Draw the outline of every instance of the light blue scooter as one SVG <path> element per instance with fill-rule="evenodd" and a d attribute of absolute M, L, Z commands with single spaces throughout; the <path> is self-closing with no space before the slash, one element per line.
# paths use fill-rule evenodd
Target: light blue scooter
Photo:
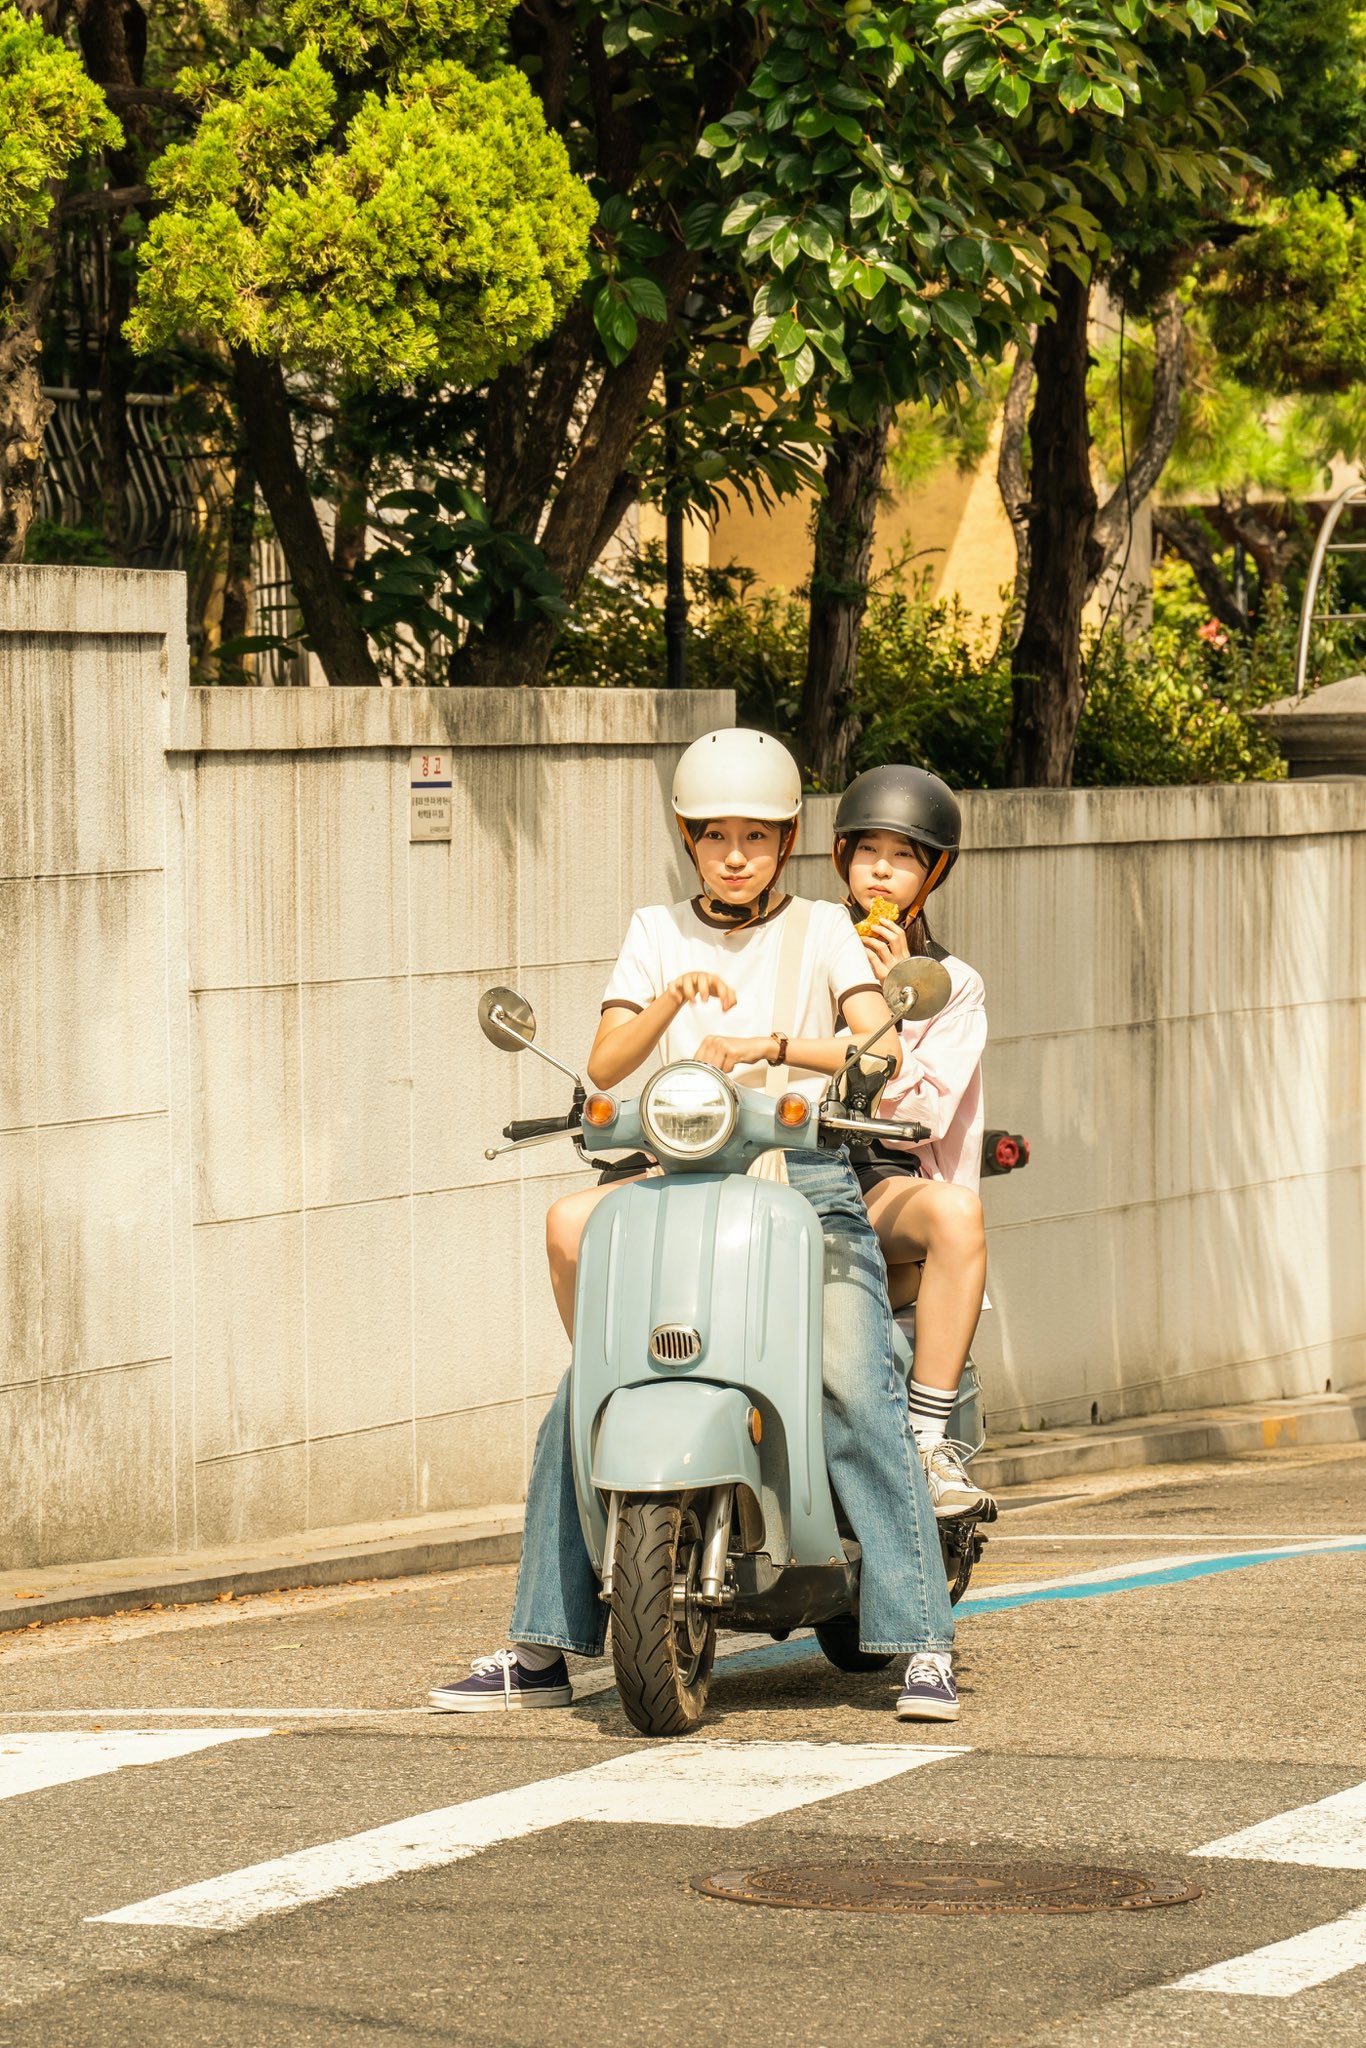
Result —
<path fill-rule="evenodd" d="M 684 1734 L 702 1719 L 719 1626 L 781 1637 L 811 1625 L 826 1656 L 843 1671 L 881 1670 L 890 1660 L 858 1650 L 859 1550 L 830 1490 L 823 1444 L 821 1347 L 824 1238 L 815 1209 L 783 1180 L 748 1172 L 764 1153 L 834 1148 L 856 1137 L 917 1138 L 927 1131 L 870 1115 L 892 1063 L 871 1054 L 880 1032 L 857 1048 L 819 1105 L 795 1091 L 774 1098 L 698 1062 L 676 1063 L 653 1075 L 636 1100 L 587 1090 L 571 1070 L 536 1045 L 531 1007 L 511 989 L 492 988 L 479 1001 L 484 1036 L 505 1051 L 534 1050 L 575 1082 L 569 1115 L 508 1124 L 509 1150 L 569 1133 L 586 1156 L 642 1148 L 656 1158 L 661 1174 L 627 1182 L 591 1215 L 580 1247 L 570 1388 L 570 1426 L 578 1508 L 585 1541 L 611 1612 L 611 1654 L 619 1693 L 629 1721 L 649 1736 Z M 949 997 L 948 974 L 936 961 L 918 958 L 896 963 L 883 987 L 895 1019 L 933 1016 Z M 942 1538 L 953 1597 L 962 1593 L 983 1538 L 975 1523 Z M 975 1375 L 968 1375 L 950 1433 L 978 1446 Z M 898 1353 L 908 1375 L 911 1352 L 899 1328 Z"/>

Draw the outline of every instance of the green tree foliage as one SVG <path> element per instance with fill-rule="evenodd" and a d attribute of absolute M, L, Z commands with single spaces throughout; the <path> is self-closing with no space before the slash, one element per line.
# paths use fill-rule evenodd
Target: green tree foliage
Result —
<path fill-rule="evenodd" d="M 168 150 L 151 171 L 151 185 L 163 204 L 143 245 L 141 290 L 130 333 L 141 350 L 167 344 L 179 331 L 211 335 L 298 366 L 335 369 L 376 386 L 430 378 L 480 383 L 551 330 L 586 275 L 585 247 L 594 208 L 520 73 L 502 68 L 483 79 L 449 57 L 401 69 L 402 44 L 395 23 L 367 38 L 370 10 L 308 1 L 291 11 L 322 37 L 332 68 L 310 42 L 282 68 L 257 51 L 236 66 L 180 80 L 205 108 L 192 140 Z M 340 67 L 378 57 L 393 69 L 382 90 L 349 93 Z M 442 11 L 430 0 L 401 22 L 420 39 L 432 36 Z"/>
<path fill-rule="evenodd" d="M 121 141 L 121 130 L 98 88 L 87 78 L 79 58 L 35 18 L 27 18 L 13 5 L 0 3 L 0 251 L 0 271 L 13 275 L 28 268 L 49 224 L 55 201 L 55 187 L 85 150 Z"/>
<path fill-rule="evenodd" d="M 1329 192 L 1306 191 L 1270 201 L 1223 259 L 1208 266 L 1208 306 L 1212 337 L 1229 368 L 1247 383 L 1271 391 L 1340 391 L 1366 377 L 1366 201 Z"/>

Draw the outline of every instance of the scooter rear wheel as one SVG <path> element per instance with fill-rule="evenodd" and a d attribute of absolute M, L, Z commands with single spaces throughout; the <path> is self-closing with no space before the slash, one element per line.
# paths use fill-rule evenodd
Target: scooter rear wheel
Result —
<path fill-rule="evenodd" d="M 701 1525 L 686 1498 L 639 1497 L 622 1501 L 619 1512 L 612 1595 L 612 1660 L 617 1686 L 628 1720 L 645 1735 L 669 1736 L 687 1733 L 698 1725 L 705 1709 L 715 1652 L 716 1617 L 697 1600 L 703 1539 Z"/>
<path fill-rule="evenodd" d="M 892 1657 L 864 1652 L 859 1648 L 857 1623 L 851 1620 L 839 1620 L 816 1624 L 814 1630 L 819 1645 L 827 1660 L 838 1670 L 852 1674 L 882 1672 L 893 1662 Z"/>

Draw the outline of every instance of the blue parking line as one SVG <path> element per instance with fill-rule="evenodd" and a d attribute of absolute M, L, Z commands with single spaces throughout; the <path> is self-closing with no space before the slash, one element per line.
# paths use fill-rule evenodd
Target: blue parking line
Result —
<path fill-rule="evenodd" d="M 1290 1561 L 1309 1556 L 1325 1557 L 1366 1551 L 1365 1541 L 1325 1548 L 1314 1545 L 1271 1551 L 1251 1551 L 1140 1573 L 1108 1581 L 1055 1586 L 985 1599 L 964 1598 L 954 1610 L 956 1617 L 991 1613 L 1043 1602 L 1087 1599 L 1124 1592 L 1164 1586 L 1257 1565 Z M 769 1669 L 821 1655 L 814 1637 L 805 1636 L 782 1642 L 771 1642 L 721 1660 L 716 1675 Z"/>

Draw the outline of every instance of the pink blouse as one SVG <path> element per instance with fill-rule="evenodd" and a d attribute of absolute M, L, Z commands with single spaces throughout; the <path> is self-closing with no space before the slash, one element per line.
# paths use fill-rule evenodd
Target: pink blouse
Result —
<path fill-rule="evenodd" d="M 923 1123 L 931 1132 L 930 1140 L 906 1148 L 915 1152 L 927 1177 L 956 1182 L 977 1192 L 980 1178 L 984 1118 L 981 1060 L 988 1032 L 982 977 L 964 961 L 950 954 L 943 961 L 951 980 L 951 999 L 938 1015 L 923 1022 L 901 1025 L 902 1069 L 885 1087 L 878 1112 L 881 1117 Z"/>

